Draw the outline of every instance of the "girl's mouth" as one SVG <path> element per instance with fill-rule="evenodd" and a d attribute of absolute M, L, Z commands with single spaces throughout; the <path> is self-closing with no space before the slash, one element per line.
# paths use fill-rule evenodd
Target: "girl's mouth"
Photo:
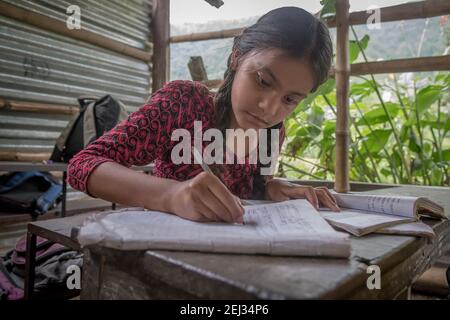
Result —
<path fill-rule="evenodd" d="M 255 121 L 260 124 L 265 126 L 268 125 L 269 125 L 269 123 L 263 119 L 259 117 L 253 113 L 246 111 L 247 114 Z"/>

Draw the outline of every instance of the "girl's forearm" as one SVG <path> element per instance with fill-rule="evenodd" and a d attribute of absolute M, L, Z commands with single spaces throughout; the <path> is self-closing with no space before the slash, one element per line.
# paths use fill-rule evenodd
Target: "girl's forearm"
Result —
<path fill-rule="evenodd" d="M 168 212 L 172 211 L 170 205 L 170 197 L 171 189 L 180 182 L 173 180 L 160 178 L 138 172 L 113 162 L 106 162 L 101 164 L 90 174 L 87 184 L 87 189 L 90 194 L 96 197 L 112 202 L 128 206 L 132 206 L 143 207 L 148 209 Z"/>

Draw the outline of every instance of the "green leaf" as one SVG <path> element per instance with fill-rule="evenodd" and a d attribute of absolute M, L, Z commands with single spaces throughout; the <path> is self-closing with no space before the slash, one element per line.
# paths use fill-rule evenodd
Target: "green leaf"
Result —
<path fill-rule="evenodd" d="M 418 154 L 419 154 L 423 151 L 422 150 L 417 140 L 417 137 L 411 133 L 413 132 L 411 130 L 409 136 L 409 141 L 408 148 L 412 151 Z"/>
<path fill-rule="evenodd" d="M 321 95 L 325 95 L 333 91 L 336 86 L 336 82 L 335 79 L 330 78 L 320 86 L 317 90 L 310 94 L 304 99 L 300 102 L 296 109 L 295 113 L 303 112 L 307 110 L 310 106 L 312 102 L 316 99 L 317 96 Z"/>
<path fill-rule="evenodd" d="M 293 119 L 288 119 L 286 122 L 285 126 L 286 130 L 286 136 L 289 137 L 294 136 L 298 128 L 298 126 L 297 122 Z"/>
<path fill-rule="evenodd" d="M 392 176 L 392 171 L 389 170 L 385 168 L 383 168 L 382 167 L 381 172 L 384 176 L 388 177 Z"/>
<path fill-rule="evenodd" d="M 445 123 L 444 130 L 444 134 L 448 132 L 449 130 L 450 132 L 450 116 L 447 116 L 447 119 Z"/>
<path fill-rule="evenodd" d="M 427 127 L 427 126 L 434 129 L 443 130 L 445 126 L 445 123 L 441 122 L 436 121 L 438 120 L 431 121 L 433 120 L 421 120 L 420 123 L 422 127 Z"/>
<path fill-rule="evenodd" d="M 310 109 L 310 113 L 308 115 L 307 121 L 319 127 L 321 127 L 324 120 L 324 112 L 322 108 L 315 106 L 314 106 Z"/>
<path fill-rule="evenodd" d="M 402 160 L 400 154 L 398 150 L 395 150 L 393 153 L 393 162 L 395 163 L 393 163 L 395 167 L 401 167 L 402 165 Z"/>
<path fill-rule="evenodd" d="M 320 15 L 321 18 L 325 18 L 330 16 L 334 16 L 336 13 L 336 0 L 321 0 L 320 3 L 323 7 L 321 10 Z"/>
<path fill-rule="evenodd" d="M 447 149 L 439 151 L 440 150 L 433 152 L 432 156 L 433 160 L 433 161 L 437 163 L 442 161 L 442 162 L 450 161 L 450 148 L 448 149 Z M 440 156 L 442 155 L 442 160 L 441 160 Z"/>
<path fill-rule="evenodd" d="M 431 151 L 432 147 L 430 143 L 425 142 L 423 146 L 423 151 L 424 149 L 425 154 L 427 154 Z"/>
<path fill-rule="evenodd" d="M 328 121 L 324 121 L 323 126 L 323 133 L 324 137 L 331 136 L 335 133 L 336 127 L 336 121 L 334 120 L 326 120 Z"/>
<path fill-rule="evenodd" d="M 378 130 L 373 130 L 370 134 L 366 136 L 367 140 L 366 141 L 366 145 L 370 153 L 377 153 L 385 146 L 388 141 L 392 131 L 391 129 L 376 129 Z"/>
<path fill-rule="evenodd" d="M 443 150 L 442 151 L 442 156 L 444 161 L 450 161 L 450 147 L 449 149 Z"/>
<path fill-rule="evenodd" d="M 434 166 L 431 171 L 431 175 L 430 176 L 432 185 L 441 185 L 443 177 L 443 173 L 441 169 L 439 167 L 435 166 Z"/>
<path fill-rule="evenodd" d="M 361 52 L 361 50 L 356 40 L 350 40 L 349 49 L 349 56 L 350 64 L 354 62 L 358 57 Z M 363 50 L 367 49 L 370 38 L 369 35 L 365 35 L 361 40 L 360 38 L 360 44 L 363 49 Z"/>
<path fill-rule="evenodd" d="M 367 125 L 366 121 L 367 121 L 369 125 L 374 125 L 379 123 L 383 123 L 388 121 L 388 117 L 383 107 L 382 108 L 381 106 L 377 108 L 369 111 L 364 114 L 365 121 L 363 118 L 362 118 L 355 123 L 358 125 Z M 386 108 L 392 120 L 398 113 L 401 107 L 397 104 L 389 102 L 387 102 L 388 103 L 385 103 Z"/>
<path fill-rule="evenodd" d="M 374 92 L 374 89 L 370 81 L 363 81 L 365 82 L 351 84 L 350 90 L 350 94 L 351 96 L 355 96 L 359 98 L 363 98 L 367 96 L 368 96 Z"/>
<path fill-rule="evenodd" d="M 431 85 L 422 89 L 417 93 L 416 100 L 416 104 L 418 112 L 421 113 L 427 109 L 435 102 L 438 100 L 441 94 L 443 88 L 444 87 L 435 85 Z"/>
<path fill-rule="evenodd" d="M 403 124 L 400 133 L 400 137 L 399 137 L 401 142 L 406 142 L 409 138 L 409 132 L 411 128 L 410 125 L 406 124 Z"/>

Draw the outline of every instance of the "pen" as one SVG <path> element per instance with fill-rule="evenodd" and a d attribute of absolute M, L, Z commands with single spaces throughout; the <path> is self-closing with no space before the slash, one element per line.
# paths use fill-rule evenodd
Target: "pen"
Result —
<path fill-rule="evenodd" d="M 195 160 L 199 163 L 203 170 L 204 171 L 210 173 L 214 175 L 223 183 L 223 182 L 209 167 L 205 162 L 204 164 L 203 158 L 199 151 L 194 147 L 193 148 L 193 155 Z M 241 204 L 244 205 L 248 205 L 251 203 L 243 199 L 240 199 L 238 198 Z"/>

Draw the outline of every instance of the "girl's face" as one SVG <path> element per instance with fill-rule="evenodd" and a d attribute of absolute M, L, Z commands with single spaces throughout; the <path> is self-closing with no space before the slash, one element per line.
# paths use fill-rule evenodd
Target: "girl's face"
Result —
<path fill-rule="evenodd" d="M 232 110 L 230 122 L 231 128 L 254 129 L 268 128 L 282 121 L 290 115 L 298 104 L 312 89 L 314 85 L 314 73 L 309 61 L 296 58 L 291 58 L 278 49 L 267 49 L 254 54 L 247 55 L 240 60 L 237 66 L 231 94 Z"/>

